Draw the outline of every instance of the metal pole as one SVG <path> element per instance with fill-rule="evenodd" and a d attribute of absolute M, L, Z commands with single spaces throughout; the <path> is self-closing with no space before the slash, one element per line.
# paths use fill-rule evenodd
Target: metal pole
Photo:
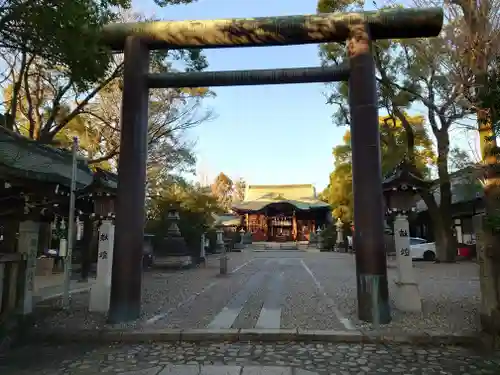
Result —
<path fill-rule="evenodd" d="M 76 182 L 77 162 L 78 142 L 78 138 L 74 136 L 72 147 L 72 169 L 70 189 L 69 220 L 68 218 L 67 237 L 67 250 L 65 262 L 64 273 L 63 305 L 64 308 L 69 308 L 70 288 L 72 265 L 72 254 L 74 243 L 75 213 L 75 198 Z"/>
<path fill-rule="evenodd" d="M 370 46 L 370 37 L 366 25 L 360 24 L 351 26 L 350 34 L 347 44 L 351 73 L 349 81 L 349 100 L 351 121 L 352 166 L 354 206 L 355 238 L 358 309 L 358 317 L 364 321 L 383 324 L 389 323 L 391 319 L 389 303 L 386 261 L 384 242 L 384 220 L 382 183 L 380 137 L 378 119 L 378 102 L 376 88 L 375 66 Z"/>

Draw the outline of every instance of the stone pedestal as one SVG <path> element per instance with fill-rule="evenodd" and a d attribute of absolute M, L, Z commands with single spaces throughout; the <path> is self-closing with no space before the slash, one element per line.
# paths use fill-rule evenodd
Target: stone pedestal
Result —
<path fill-rule="evenodd" d="M 344 252 L 345 249 L 344 242 L 343 230 L 342 225 L 343 225 L 340 221 L 340 224 L 336 224 L 336 228 L 337 236 L 336 240 L 335 251 L 340 252 Z"/>
<path fill-rule="evenodd" d="M 33 309 L 34 276 L 35 278 L 38 245 L 39 229 L 39 223 L 32 221 L 24 221 L 19 224 L 19 235 L 18 250 L 23 256 L 26 261 L 26 267 L 24 275 L 24 287 L 21 310 L 26 315 L 31 313 Z"/>
<path fill-rule="evenodd" d="M 398 214 L 395 219 L 394 224 L 394 235 L 397 267 L 396 292 L 395 300 L 396 308 L 402 311 L 411 312 L 422 312 L 422 302 L 420 296 L 418 285 L 415 278 L 410 248 L 409 227 L 408 219 L 406 215 Z"/>
<path fill-rule="evenodd" d="M 324 249 L 323 248 L 323 242 L 322 231 L 319 227 L 316 232 L 317 244 L 317 248 L 320 250 Z"/>
<path fill-rule="evenodd" d="M 217 230 L 217 238 L 216 247 L 220 253 L 220 274 L 222 275 L 226 275 L 228 270 L 228 261 L 225 244 L 224 243 L 223 235 L 223 231 L 224 230 L 221 229 Z"/>
<path fill-rule="evenodd" d="M 104 220 L 99 229 L 98 242 L 98 250 L 97 273 L 96 280 L 91 289 L 89 310 L 95 312 L 107 313 L 109 309 L 111 288 L 113 258 L 114 238 L 115 227 L 111 220 Z"/>
<path fill-rule="evenodd" d="M 206 266 L 206 249 L 205 251 L 206 236 L 204 232 L 201 236 L 200 247 L 200 263 L 205 266 Z"/>

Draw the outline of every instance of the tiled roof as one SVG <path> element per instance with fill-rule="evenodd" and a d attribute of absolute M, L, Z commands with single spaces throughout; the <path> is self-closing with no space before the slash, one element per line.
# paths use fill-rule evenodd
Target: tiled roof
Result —
<path fill-rule="evenodd" d="M 238 203 L 233 204 L 233 209 L 240 211 L 259 211 L 263 209 L 267 206 L 274 203 L 288 203 L 300 210 L 308 210 L 322 208 L 329 208 L 330 206 L 326 203 L 317 199 L 316 191 L 313 185 L 309 184 L 298 184 L 296 185 L 249 185 L 246 190 L 244 200 Z"/>
<path fill-rule="evenodd" d="M 68 187 L 70 187 L 72 167 L 72 152 L 42 144 L 0 127 L 0 175 L 7 177 L 13 177 L 58 184 Z M 94 174 L 85 159 L 79 158 L 77 162 L 77 189 L 81 189 L 91 184 L 94 180 Z M 116 175 L 112 173 L 100 170 L 102 171 L 97 175 L 112 189 L 116 188 Z"/>
<path fill-rule="evenodd" d="M 312 184 L 291 184 L 289 185 L 248 185 L 246 188 L 244 201 L 250 201 L 257 200 L 265 196 L 269 196 L 273 195 L 277 196 L 281 196 L 285 199 L 290 200 L 313 199 L 317 199 L 315 188 Z"/>
<path fill-rule="evenodd" d="M 480 178 L 481 170 L 480 166 L 471 166 L 450 174 L 452 199 L 452 204 L 472 201 L 479 198 L 483 198 L 484 194 L 478 179 Z M 437 203 L 440 204 L 440 198 L 439 179 L 436 179 L 433 183 L 433 193 Z M 417 211 L 426 211 L 427 207 L 423 200 L 419 200 L 416 205 Z"/>

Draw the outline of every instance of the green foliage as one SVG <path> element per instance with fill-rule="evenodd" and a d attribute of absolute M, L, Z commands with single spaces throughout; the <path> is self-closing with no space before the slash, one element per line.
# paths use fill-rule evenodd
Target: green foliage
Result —
<path fill-rule="evenodd" d="M 347 224 L 353 220 L 352 166 L 351 160 L 352 154 L 350 131 L 346 131 L 343 139 L 344 143 L 334 147 L 333 154 L 335 159 L 334 170 L 330 176 L 330 182 L 328 186 L 322 194 L 323 198 L 333 207 L 333 216 L 340 219 Z M 382 157 L 382 171 L 384 175 L 390 171 L 402 160 L 408 149 L 405 130 L 400 122 L 389 116 L 379 118 Z M 429 174 L 428 165 L 433 163 L 436 157 L 432 147 L 432 143 L 424 126 L 424 119 L 421 115 L 412 117 L 408 116 L 407 119 L 414 130 L 415 136 L 415 160 L 417 168 L 421 171 L 424 176 Z"/>
<path fill-rule="evenodd" d="M 0 7 L 0 47 L 21 51 L 26 51 L 43 58 L 52 65 L 68 68 L 75 83 L 86 86 L 104 76 L 109 67 L 112 56 L 109 52 L 99 41 L 102 26 L 118 19 L 119 11 L 131 8 L 131 0 L 5 0 Z M 156 4 L 163 7 L 170 5 L 188 4 L 197 0 L 155 0 Z M 195 56 L 199 51 L 186 52 Z M 191 61 L 202 61 L 194 57 Z"/>
<path fill-rule="evenodd" d="M 7 79 L 2 82 L 2 86 L 7 112 L 0 120 L 3 125 L 32 139 L 64 148 L 70 148 L 74 136 L 78 137 L 82 154 L 87 157 L 92 165 L 111 170 L 116 166 L 119 148 L 122 84 L 123 57 L 115 55 L 104 76 L 84 87 L 75 84 L 72 67 L 54 63 L 43 56 L 25 52 L 19 53 L 11 52 L 2 56 L 12 70 L 5 72 Z M 201 109 L 202 99 L 212 94 L 207 88 L 193 89 L 152 89 L 150 97 L 149 114 L 148 176 L 156 185 L 170 179 L 173 173 L 192 172 L 195 162 L 195 157 L 192 151 L 193 143 L 184 140 L 185 131 L 211 118 L 211 112 Z M 152 53 L 151 70 L 155 72 L 164 72 L 173 70 L 173 66 L 189 71 L 205 69 L 208 65 L 207 60 L 200 50 L 182 50 L 180 51 L 159 51 Z M 121 12 L 119 18 L 130 18 L 129 14 Z M 68 36 L 74 44 L 74 36 Z"/>
<path fill-rule="evenodd" d="M 104 75 L 109 65 L 111 55 L 99 43 L 99 34 L 102 26 L 116 19 L 119 7 L 127 9 L 131 4 L 130 0 L 41 0 L 37 1 L 25 0 L 8 0 L 2 3 L 0 18 L 0 46 L 6 48 L 22 51 L 27 51 L 35 55 L 42 57 L 54 66 L 62 66 L 70 69 L 74 81 L 81 84 L 87 84 L 96 80 Z"/>
<path fill-rule="evenodd" d="M 490 67 L 487 77 L 486 89 L 479 92 L 479 100 L 481 104 L 481 108 L 485 108 L 488 112 L 490 121 L 491 121 L 494 133 L 497 138 L 500 134 L 500 56 L 493 61 Z"/>
<path fill-rule="evenodd" d="M 334 224 L 330 224 L 322 230 L 320 235 L 321 237 L 322 242 L 322 246 L 325 251 L 332 251 L 334 248 L 336 244 L 337 236 L 337 230 Z"/>
<path fill-rule="evenodd" d="M 146 227 L 146 231 L 159 237 L 165 236 L 168 226 L 166 216 L 169 208 L 178 206 L 180 219 L 179 228 L 187 243 L 191 247 L 199 246 L 201 235 L 213 221 L 213 214 L 217 214 L 222 212 L 215 198 L 209 194 L 204 189 L 190 184 L 177 182 L 165 185 L 161 191 L 161 195 L 154 197 L 149 204 L 149 214 L 150 218 Z"/>

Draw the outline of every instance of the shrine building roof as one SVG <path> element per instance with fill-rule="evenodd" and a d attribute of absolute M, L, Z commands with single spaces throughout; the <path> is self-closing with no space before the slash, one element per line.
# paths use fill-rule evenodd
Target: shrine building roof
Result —
<path fill-rule="evenodd" d="M 237 211 L 259 211 L 272 204 L 281 203 L 287 203 L 293 205 L 296 209 L 305 211 L 309 210 L 330 208 L 330 205 L 318 199 L 316 193 L 315 187 L 311 184 L 292 184 L 288 185 L 248 185 L 245 192 L 245 196 L 243 201 L 233 204 L 233 209 Z"/>
<path fill-rule="evenodd" d="M 72 167 L 72 155 L 71 151 L 65 150 L 42 144 L 36 141 L 27 138 L 0 126 L 0 175 L 3 179 L 14 178 L 21 180 L 32 180 L 41 182 L 59 184 L 68 187 L 70 187 Z M 78 158 L 77 163 L 77 175 L 76 181 L 77 189 L 81 189 L 91 185 L 95 184 L 96 179 L 102 180 L 102 184 L 108 185 L 112 189 L 116 189 L 116 174 L 97 169 L 96 174 L 91 170 L 85 158 Z"/>

